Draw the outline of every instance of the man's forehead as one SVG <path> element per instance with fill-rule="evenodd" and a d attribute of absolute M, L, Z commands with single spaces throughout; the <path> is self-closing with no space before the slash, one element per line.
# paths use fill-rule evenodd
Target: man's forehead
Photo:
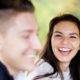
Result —
<path fill-rule="evenodd" d="M 14 22 L 13 25 L 20 30 L 34 30 L 32 29 L 38 30 L 38 26 L 34 15 L 30 13 L 23 13 L 18 15 L 14 18 Z"/>
<path fill-rule="evenodd" d="M 39 31 L 39 27 L 35 25 L 36 26 L 30 25 L 32 24 L 28 25 L 30 24 L 26 25 L 28 24 L 24 25 L 19 25 L 21 24 L 15 26 L 14 24 L 14 27 L 13 27 L 15 31 L 19 33 L 28 32 L 38 32 Z"/>
<path fill-rule="evenodd" d="M 17 13 L 16 17 L 15 15 L 16 19 L 24 19 L 24 21 L 27 17 L 28 20 L 35 20 L 35 16 L 34 13 L 28 12 L 19 12 L 21 13 Z"/>
<path fill-rule="evenodd" d="M 18 31 L 21 32 L 29 32 L 38 31 L 38 27 L 36 28 L 30 27 L 32 28 L 28 27 L 25 27 L 27 28 L 19 28 Z"/>

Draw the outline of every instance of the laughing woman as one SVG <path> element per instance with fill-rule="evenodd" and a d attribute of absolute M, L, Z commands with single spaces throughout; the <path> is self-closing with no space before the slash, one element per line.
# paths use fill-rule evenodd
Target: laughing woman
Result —
<path fill-rule="evenodd" d="M 37 76 L 36 76 L 35 80 L 80 80 L 79 76 L 80 60 L 80 49 L 79 51 L 80 47 L 80 23 L 79 19 L 78 19 L 74 16 L 71 14 L 63 14 L 65 15 L 58 16 L 54 18 L 51 20 L 49 30 L 46 44 L 42 53 L 44 53 L 43 57 L 42 55 L 42 59 L 39 64 L 39 65 L 34 72 L 36 72 Z"/>

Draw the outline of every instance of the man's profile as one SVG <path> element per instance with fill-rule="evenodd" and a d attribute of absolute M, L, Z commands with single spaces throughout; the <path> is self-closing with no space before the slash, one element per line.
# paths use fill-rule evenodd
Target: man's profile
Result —
<path fill-rule="evenodd" d="M 0 80 L 14 80 L 14 78 L 18 72 L 22 70 L 22 71 L 29 70 L 27 71 L 32 71 L 35 67 L 34 61 L 37 50 L 38 52 L 41 48 L 41 45 L 37 35 L 38 31 L 37 23 L 34 15 L 34 7 L 30 0 L 5 0 L 7 1 L 3 0 L 0 0 Z"/>

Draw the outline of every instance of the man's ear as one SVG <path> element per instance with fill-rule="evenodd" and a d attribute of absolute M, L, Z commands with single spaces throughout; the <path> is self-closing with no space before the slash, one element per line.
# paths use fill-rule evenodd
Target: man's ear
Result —
<path fill-rule="evenodd" d="M 80 42 L 79 44 L 79 51 L 80 49 Z"/>
<path fill-rule="evenodd" d="M 2 35 L 0 33 L 0 50 L 1 52 L 4 40 Z"/>

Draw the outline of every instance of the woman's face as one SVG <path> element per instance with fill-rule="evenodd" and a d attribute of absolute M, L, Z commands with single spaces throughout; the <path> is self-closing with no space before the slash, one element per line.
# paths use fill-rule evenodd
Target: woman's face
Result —
<path fill-rule="evenodd" d="M 59 61 L 60 62 L 68 62 L 69 63 L 72 59 L 77 53 L 77 52 L 79 49 L 80 41 L 80 37 L 78 28 L 76 24 L 72 22 L 67 21 L 63 21 L 61 22 L 60 22 L 54 26 L 53 35 L 52 33 L 51 42 L 52 49 L 53 51 L 55 56 Z"/>

